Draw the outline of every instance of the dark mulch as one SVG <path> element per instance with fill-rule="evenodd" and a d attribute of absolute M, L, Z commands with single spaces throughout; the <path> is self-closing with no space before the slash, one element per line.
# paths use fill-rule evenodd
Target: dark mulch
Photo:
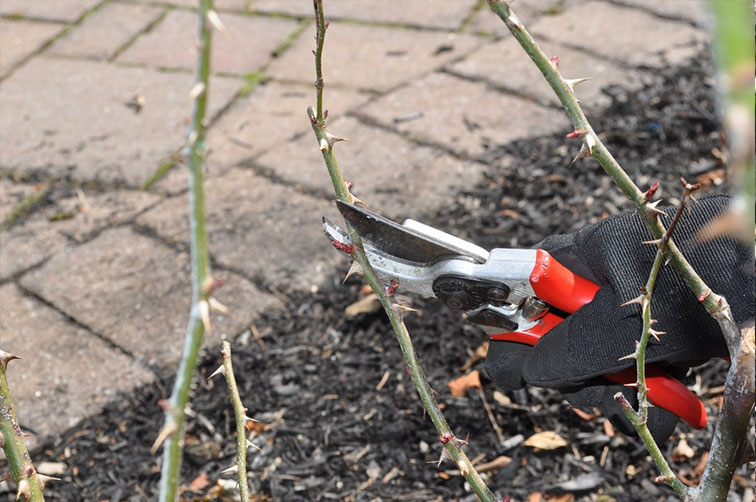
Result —
<path fill-rule="evenodd" d="M 347 319 L 343 309 L 359 298 L 359 284 L 352 279 L 345 287 L 335 285 L 315 293 L 296 293 L 287 310 L 266 313 L 255 323 L 265 346 L 245 335 L 234 346 L 234 365 L 248 414 L 267 424 L 253 441 L 262 451 L 249 450 L 250 482 L 256 500 L 312 501 L 317 500 L 476 500 L 449 462 L 436 467 L 441 448 L 433 428 L 419 404 L 391 329 L 382 313 L 366 313 Z M 490 485 L 500 494 L 521 502 L 537 491 L 560 500 L 646 501 L 675 499 L 668 487 L 651 482 L 656 472 L 640 442 L 605 429 L 603 417 L 589 421 L 579 416 L 554 392 L 536 388 L 501 395 L 484 377 L 484 394 L 508 441 L 500 445 L 478 392 L 471 389 L 464 398 L 451 398 L 446 383 L 465 372 L 459 369 L 486 337 L 483 332 L 433 301 L 415 301 L 422 312 L 406 319 L 427 374 L 458 437 L 469 435 L 469 455 L 489 461 L 504 455 L 513 459 L 509 465 L 490 474 Z M 571 231 L 628 206 L 592 160 L 567 167 L 578 146 L 560 136 L 518 142 L 490 150 L 484 159 L 490 167 L 483 183 L 465 189 L 446 207 L 425 216 L 425 220 L 488 247 L 533 245 L 549 233 Z M 615 101 L 609 110 L 592 119 L 617 157 L 643 186 L 659 179 L 668 199 L 678 192 L 680 174 L 690 177 L 717 167 L 712 149 L 720 145 L 705 57 L 701 64 L 665 72 L 658 84 L 629 95 L 619 89 L 607 90 Z M 50 485 L 48 500 L 144 501 L 156 499 L 160 459 L 148 451 L 163 420 L 157 402 L 168 395 L 173 377 L 168 376 L 114 403 L 37 452 L 36 459 L 65 463 L 64 480 Z M 205 379 L 219 364 L 218 354 L 209 354 L 202 362 L 192 401 L 183 479 L 186 485 L 206 474 L 210 485 L 182 493 L 182 500 L 232 500 L 234 494 L 216 487 L 219 478 L 234 479 L 219 472 L 234 463 L 233 423 L 223 381 Z M 685 425 L 678 428 L 693 452 L 689 460 L 679 448 L 679 436 L 666 445 L 668 455 L 676 457 L 675 468 L 691 479 L 712 431 L 693 431 Z M 715 412 L 724 371 L 722 362 L 698 370 L 711 414 Z M 554 451 L 535 451 L 523 441 L 540 430 L 558 432 L 569 445 Z"/>

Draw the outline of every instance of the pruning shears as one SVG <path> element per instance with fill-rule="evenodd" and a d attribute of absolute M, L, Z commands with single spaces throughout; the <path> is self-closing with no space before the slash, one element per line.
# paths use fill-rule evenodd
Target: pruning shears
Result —
<path fill-rule="evenodd" d="M 544 249 L 495 248 L 489 251 L 472 243 L 411 219 L 399 224 L 360 206 L 337 200 L 337 207 L 347 222 L 361 238 L 369 263 L 389 290 L 436 298 L 452 309 L 463 311 L 469 321 L 502 330 L 489 338 L 534 346 L 540 338 L 569 315 L 592 300 L 599 286 L 564 267 Z M 695 428 L 703 428 L 708 421 L 704 404 L 684 385 L 659 368 L 651 365 L 646 372 L 649 400 L 655 405 L 677 415 Z M 328 219 L 322 218 L 325 235 L 341 250 L 348 250 L 352 244 L 348 234 Z M 618 384 L 631 385 L 636 381 L 635 367 L 603 376 L 607 379 Z"/>

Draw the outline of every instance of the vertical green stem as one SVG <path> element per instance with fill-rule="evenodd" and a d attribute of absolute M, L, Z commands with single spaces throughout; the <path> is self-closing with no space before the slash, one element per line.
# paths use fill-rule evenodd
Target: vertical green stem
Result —
<path fill-rule="evenodd" d="M 213 0 L 199 0 L 198 25 L 199 48 L 195 82 L 192 120 L 184 153 L 189 169 L 190 231 L 192 266 L 192 304 L 183 353 L 170 401 L 170 407 L 166 412 L 165 428 L 171 432 L 165 441 L 161 476 L 159 501 L 164 502 L 177 502 L 182 455 L 185 421 L 185 411 L 189 398 L 189 391 L 205 329 L 202 312 L 207 312 L 211 281 L 205 221 L 204 170 L 206 127 L 206 110 L 209 85 L 211 42 L 211 27 L 207 15 L 213 8 Z"/>
<path fill-rule="evenodd" d="M 0 432 L 9 470 L 14 480 L 19 487 L 19 495 L 31 502 L 41 502 L 45 500 L 39 478 L 34 468 L 29 454 L 24 443 L 23 434 L 19 426 L 5 372 L 5 360 L 0 368 Z"/>
<path fill-rule="evenodd" d="M 445 452 L 457 465 L 481 502 L 494 502 L 495 497 L 475 469 L 453 434 L 434 397 L 413 347 L 412 341 L 400 314 L 400 309 L 373 270 L 363 250 L 361 237 L 347 224 L 348 235 L 354 247 L 352 256 L 362 268 L 366 280 L 380 300 L 395 332 L 414 384 L 424 407 L 440 436 L 455 438 L 444 442 Z M 316 36 L 317 46 L 315 51 L 317 112 L 310 107 L 307 112 L 338 199 L 352 203 L 354 200 L 340 172 L 333 150 L 332 138 L 326 130 L 326 115 L 323 109 L 323 80 L 321 66 L 322 52 L 327 26 L 324 19 L 322 0 L 313 0 L 316 18 Z"/>
<path fill-rule="evenodd" d="M 243 406 L 239 395 L 232 364 L 231 351 L 231 347 L 229 342 L 223 340 L 221 350 L 222 362 L 224 370 L 224 374 L 230 399 L 234 412 L 237 436 L 237 477 L 239 488 L 241 501 L 245 502 L 249 500 L 249 492 L 246 465 L 247 438 L 246 421 L 246 410 Z"/>

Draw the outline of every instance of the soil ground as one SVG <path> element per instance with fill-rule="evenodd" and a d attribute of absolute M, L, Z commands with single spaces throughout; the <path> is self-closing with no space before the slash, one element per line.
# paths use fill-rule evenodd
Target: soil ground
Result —
<path fill-rule="evenodd" d="M 436 466 L 441 446 L 421 406 L 384 313 L 369 312 L 347 317 L 345 308 L 359 299 L 361 286 L 357 278 L 340 285 L 341 271 L 334 271 L 333 286 L 291 296 L 287 309 L 267 312 L 254 324 L 260 339 L 245 335 L 233 343 L 235 372 L 248 414 L 261 421 L 253 441 L 261 451 L 249 450 L 250 484 L 256 500 L 314 501 L 318 500 L 387 501 L 476 500 L 450 462 Z M 446 384 L 470 370 L 460 369 L 487 337 L 481 330 L 434 301 L 413 300 L 420 313 L 406 318 L 425 371 L 458 437 L 469 437 L 468 454 L 483 463 L 505 456 L 511 459 L 506 466 L 486 474 L 496 493 L 513 501 L 620 501 L 675 500 L 672 490 L 652 481 L 657 472 L 639 441 L 613 432 L 602 416 L 579 416 L 556 392 L 534 388 L 502 394 L 484 377 L 482 394 L 471 388 L 463 398 L 451 398 Z M 581 161 L 568 168 L 577 147 L 560 134 L 488 149 L 486 182 L 465 188 L 438 213 L 413 216 L 485 246 L 531 246 L 550 233 L 572 231 L 628 206 L 594 161 Z M 721 142 L 706 57 L 700 57 L 701 65 L 668 71 L 661 83 L 630 94 L 617 89 L 604 90 L 614 103 L 601 117 L 592 117 L 596 129 L 630 173 L 643 187 L 660 180 L 666 200 L 674 199 L 679 177 L 724 180 L 715 156 Z M 48 487 L 47 500 L 140 501 L 156 499 L 160 458 L 149 451 L 164 418 L 158 403 L 169 395 L 173 377 L 168 374 L 132 394 L 124 395 L 53 442 L 41 446 L 34 456 L 36 463 L 65 464 L 65 476 Z M 220 364 L 217 352 L 205 354 L 193 392 L 183 471 L 183 501 L 235 500 L 233 476 L 220 473 L 234 462 L 233 420 L 222 380 L 206 378 Z M 683 424 L 665 447 L 675 470 L 692 482 L 706 453 L 713 426 L 696 432 Z M 720 362 L 696 369 L 693 377 L 712 417 L 716 417 L 726 365 Z M 538 452 L 523 442 L 538 431 L 554 431 L 567 441 L 567 447 Z M 753 463 L 739 469 L 731 500 L 740 500 L 746 486 L 753 485 Z M 501 445 L 484 405 L 483 397 L 507 440 Z M 470 368 L 483 370 L 481 361 Z"/>

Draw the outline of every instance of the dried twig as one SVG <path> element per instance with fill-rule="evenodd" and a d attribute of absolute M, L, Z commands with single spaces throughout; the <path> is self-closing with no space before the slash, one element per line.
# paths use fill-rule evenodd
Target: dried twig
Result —
<path fill-rule="evenodd" d="M 241 500 L 244 501 L 249 501 L 249 491 L 247 478 L 246 459 L 246 452 L 248 447 L 246 423 L 247 421 L 246 410 L 243 406 L 239 395 L 232 364 L 231 349 L 229 342 L 223 340 L 221 349 L 222 363 L 222 373 L 224 374 L 231 403 L 233 407 L 237 432 L 237 457 L 236 461 L 237 473 L 237 477 Z"/>
<path fill-rule="evenodd" d="M 370 265 L 363 249 L 360 237 L 348 224 L 347 229 L 351 244 L 343 247 L 342 251 L 347 252 L 361 267 L 366 280 L 378 297 L 388 316 L 395 332 L 407 364 L 408 369 L 426 411 L 437 429 L 440 441 L 444 446 L 442 460 L 448 458 L 453 460 L 482 502 L 493 502 L 495 498 L 473 466 L 462 448 L 465 442 L 456 438 L 451 430 L 436 401 L 414 350 L 411 338 L 402 319 L 402 307 L 394 301 L 391 289 L 396 286 L 382 284 Z M 337 197 L 341 200 L 351 203 L 355 200 L 343 179 L 333 152 L 334 143 L 342 139 L 328 133 L 326 126 L 327 111 L 323 109 L 323 92 L 324 84 L 321 63 L 326 30 L 328 26 L 324 19 L 322 0 L 313 0 L 316 16 L 317 43 L 315 53 L 317 102 L 316 111 L 309 107 L 307 112 L 334 187 Z"/>
<path fill-rule="evenodd" d="M 0 445 L 4 449 L 10 473 L 17 486 L 17 499 L 22 499 L 31 502 L 39 502 L 44 501 L 42 481 L 36 471 L 32 463 L 31 458 L 26 448 L 23 434 L 19 426 L 6 377 L 6 373 L 8 362 L 19 357 L 4 351 L 0 350 Z"/>

